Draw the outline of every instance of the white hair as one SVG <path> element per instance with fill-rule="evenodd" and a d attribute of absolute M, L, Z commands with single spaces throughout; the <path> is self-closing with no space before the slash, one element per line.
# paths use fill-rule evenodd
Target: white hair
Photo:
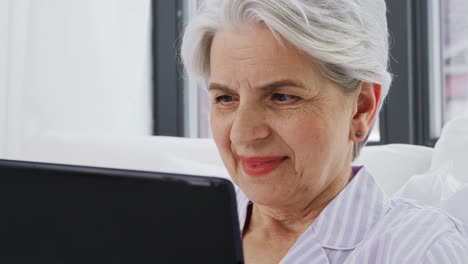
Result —
<path fill-rule="evenodd" d="M 278 34 L 313 60 L 328 78 L 336 83 L 346 92 L 352 92 L 359 88 L 360 82 L 379 83 L 382 88 L 382 95 L 379 104 L 380 108 L 389 89 L 392 77 L 388 70 L 388 35 L 385 0 L 205 0 L 195 16 L 187 26 L 183 38 L 181 50 L 182 59 L 189 77 L 207 84 L 210 71 L 210 51 L 212 41 L 217 31 L 224 30 L 235 30 L 246 24 L 263 23 L 269 28 L 279 41 Z M 354 159 L 358 155 L 365 142 L 354 145 Z"/>

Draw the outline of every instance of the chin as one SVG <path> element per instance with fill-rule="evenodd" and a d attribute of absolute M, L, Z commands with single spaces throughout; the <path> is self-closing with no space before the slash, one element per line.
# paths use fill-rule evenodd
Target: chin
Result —
<path fill-rule="evenodd" d="M 280 192 L 272 190 L 272 188 L 268 188 L 268 186 L 262 186 L 258 184 L 252 184 L 242 185 L 242 184 L 238 186 L 243 192 L 254 204 L 258 204 L 264 206 L 270 206 L 274 207 L 280 204 L 284 201 L 284 199 Z"/>

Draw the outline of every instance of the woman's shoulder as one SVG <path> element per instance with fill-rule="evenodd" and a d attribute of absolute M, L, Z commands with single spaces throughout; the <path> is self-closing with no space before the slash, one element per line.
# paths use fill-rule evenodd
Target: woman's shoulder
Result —
<path fill-rule="evenodd" d="M 383 233 L 399 234 L 403 237 L 413 235 L 413 238 L 428 239 L 435 239 L 445 233 L 453 233 L 465 238 L 468 240 L 468 230 L 467 226 L 457 219 L 441 209 L 430 206 L 416 200 L 405 198 L 399 198 L 385 196 L 386 204 L 387 204 L 386 211 L 378 222 L 378 224 L 374 229 L 388 230 Z M 370 178 L 374 178 L 372 175 L 364 170 Z"/>
<path fill-rule="evenodd" d="M 370 240 L 386 249 L 395 263 L 468 263 L 468 229 L 463 223 L 440 209 L 428 206 L 413 200 L 397 198 L 399 199 L 390 199 L 390 205 L 388 211 L 375 227 L 373 232 L 369 235 Z"/>
<path fill-rule="evenodd" d="M 468 263 L 468 247 L 466 238 L 461 237 L 458 233 L 454 232 L 447 232 L 436 239 L 429 247 L 424 253 L 419 263 Z"/>
<path fill-rule="evenodd" d="M 401 228 L 405 229 L 406 226 L 414 226 L 415 231 L 427 232 L 432 231 L 435 233 L 454 232 L 466 237 L 468 236 L 468 228 L 460 221 L 446 212 L 437 208 L 426 205 L 416 200 L 401 198 L 395 198 L 390 200 L 390 206 L 386 216 L 385 222 L 394 228 Z"/>

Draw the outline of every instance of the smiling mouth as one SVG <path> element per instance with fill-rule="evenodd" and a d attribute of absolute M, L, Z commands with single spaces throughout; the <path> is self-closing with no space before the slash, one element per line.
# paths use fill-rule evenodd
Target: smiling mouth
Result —
<path fill-rule="evenodd" d="M 281 165 L 283 161 L 287 159 L 287 157 L 249 157 L 251 158 L 244 157 L 240 157 L 242 167 L 245 173 L 251 176 L 260 176 L 265 175 L 276 169 L 277 167 Z"/>

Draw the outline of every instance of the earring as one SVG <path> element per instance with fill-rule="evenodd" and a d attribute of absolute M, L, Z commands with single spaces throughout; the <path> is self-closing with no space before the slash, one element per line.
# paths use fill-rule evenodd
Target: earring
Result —
<path fill-rule="evenodd" d="M 359 131 L 357 131 L 355 135 L 356 135 L 356 137 L 360 139 L 363 135 L 363 132 Z"/>

